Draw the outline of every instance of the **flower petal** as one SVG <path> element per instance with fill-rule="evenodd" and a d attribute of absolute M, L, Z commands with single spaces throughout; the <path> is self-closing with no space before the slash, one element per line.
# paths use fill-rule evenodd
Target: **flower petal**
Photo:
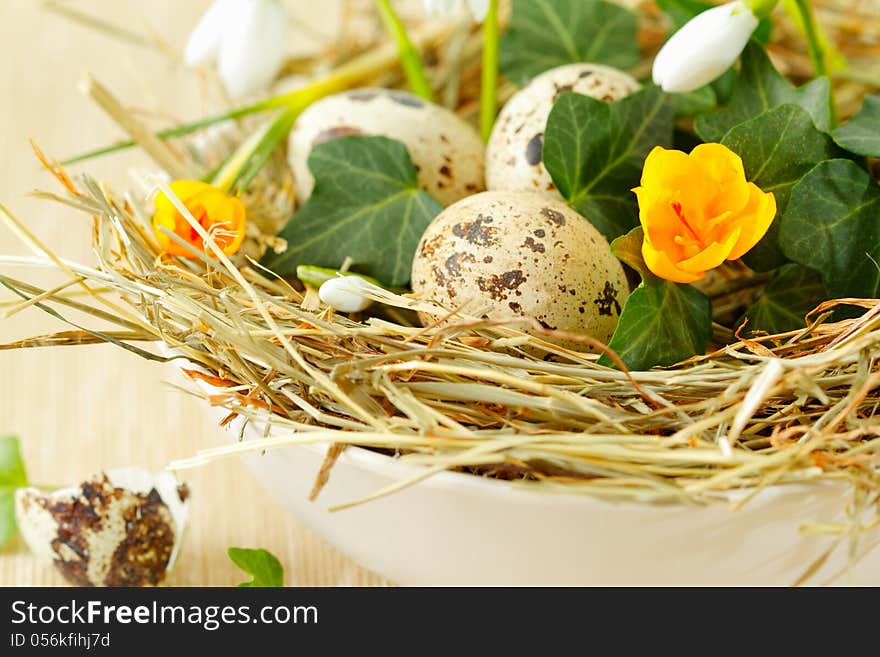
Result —
<path fill-rule="evenodd" d="M 641 178 L 641 186 L 649 190 L 669 188 L 695 172 L 696 168 L 693 161 L 682 151 L 655 146 L 650 152 L 645 160 Z"/>
<path fill-rule="evenodd" d="M 643 241 L 642 250 L 643 257 L 648 268 L 657 276 L 664 279 L 679 283 L 691 283 L 704 278 L 705 274 L 702 272 L 693 272 L 685 271 L 676 266 L 666 253 L 653 247 L 647 238 Z"/>
<path fill-rule="evenodd" d="M 684 271 L 693 272 L 704 272 L 717 267 L 727 259 L 734 245 L 740 236 L 741 228 L 737 227 L 729 234 L 723 242 L 714 242 L 709 245 L 702 251 L 692 257 L 677 263 L 678 268 Z"/>
<path fill-rule="evenodd" d="M 239 198 L 228 195 L 217 187 L 199 181 L 179 180 L 170 184 L 172 191 L 226 254 L 233 254 L 238 250 L 244 239 L 246 228 L 246 208 Z M 157 240 L 165 253 L 176 256 L 194 257 L 194 251 L 205 251 L 205 245 L 200 235 L 164 194 L 160 193 L 156 197 L 152 223 Z M 191 249 L 170 238 L 163 229 L 170 231 L 195 248 Z"/>
<path fill-rule="evenodd" d="M 212 186 L 201 181 L 189 180 L 178 180 L 171 183 L 169 186 L 172 191 L 184 205 L 194 196 L 206 190 L 214 189 Z M 157 212 L 170 213 L 173 215 L 178 212 L 176 208 L 169 198 L 166 197 L 164 193 L 160 191 L 155 197 L 154 202 Z"/>
<path fill-rule="evenodd" d="M 777 209 L 776 199 L 772 192 L 764 192 L 753 183 L 748 183 L 750 192 L 750 198 L 747 206 L 741 213 L 737 221 L 742 228 L 742 232 L 737 242 L 733 247 L 728 259 L 733 260 L 738 259 L 756 245 L 766 233 L 776 215 Z"/>
<path fill-rule="evenodd" d="M 203 15 L 191 33 L 185 49 L 184 58 L 187 66 L 200 66 L 212 63 L 216 58 L 220 50 L 225 25 L 230 12 L 234 12 L 236 4 L 240 0 L 216 0 Z"/>
<path fill-rule="evenodd" d="M 270 84 L 281 69 L 285 59 L 285 41 L 287 30 L 288 17 L 277 0 L 250 0 L 237 6 L 236 11 L 229 14 L 235 19 L 225 28 L 219 58 L 219 73 L 228 92 L 234 97 L 242 97 L 256 92 Z"/>
<path fill-rule="evenodd" d="M 750 193 L 746 182 L 744 168 L 741 158 L 735 152 L 720 143 L 705 143 L 697 146 L 691 151 L 690 156 L 696 160 L 703 171 L 716 185 L 717 192 L 713 200 L 707 207 L 707 217 L 716 217 L 725 212 L 737 213 L 748 204 Z"/>
<path fill-rule="evenodd" d="M 688 92 L 712 82 L 736 61 L 759 21 L 741 0 L 714 7 L 697 15 L 676 32 L 663 46 L 655 59 L 653 69 L 653 81 L 668 92 Z"/>

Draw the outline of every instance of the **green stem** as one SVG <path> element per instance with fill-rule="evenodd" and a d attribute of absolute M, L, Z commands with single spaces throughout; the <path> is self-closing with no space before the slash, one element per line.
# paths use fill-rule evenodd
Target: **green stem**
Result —
<path fill-rule="evenodd" d="M 822 76 L 827 74 L 824 59 L 824 52 L 818 34 L 818 30 L 815 21 L 815 17 L 809 0 L 795 0 L 795 4 L 801 16 L 807 41 L 811 63 L 816 77 Z"/>
<path fill-rule="evenodd" d="M 299 114 L 303 111 L 304 107 L 289 107 L 243 142 L 211 178 L 210 183 L 227 192 L 235 188 L 238 193 L 245 191 L 251 182 L 270 158 L 282 141 L 286 138 Z"/>
<path fill-rule="evenodd" d="M 276 96 L 226 112 L 199 119 L 195 121 L 156 132 L 156 136 L 161 140 L 188 135 L 215 124 L 228 121 L 294 104 L 300 98 L 308 97 L 316 100 L 323 96 L 347 88 L 345 83 L 339 83 L 335 76 L 328 76 L 304 88 L 288 93 Z M 61 166 L 67 166 L 96 157 L 128 149 L 137 145 L 133 140 L 125 140 L 109 146 L 87 152 L 61 161 Z"/>
<path fill-rule="evenodd" d="M 498 0 L 490 0 L 489 9 L 483 25 L 482 73 L 481 78 L 480 113 L 480 129 L 484 142 L 489 140 L 497 112 L 497 84 L 499 61 Z"/>
<path fill-rule="evenodd" d="M 405 27 L 388 0 L 375 0 L 377 8 L 389 34 L 395 39 L 397 46 L 401 63 L 410 88 L 417 95 L 433 103 L 434 95 L 431 86 L 426 75 L 421 56 L 414 46 L 408 35 Z"/>
<path fill-rule="evenodd" d="M 296 106 L 315 101 L 325 96 L 342 91 L 362 83 L 394 65 L 402 55 L 390 43 L 388 47 L 381 47 L 361 55 L 304 87 L 291 92 L 274 96 L 246 106 L 160 131 L 155 135 L 161 139 L 184 136 L 215 124 L 274 109 Z M 90 151 L 62 161 L 61 165 L 66 166 L 96 157 L 128 149 L 136 145 L 134 141 L 128 140 L 113 145 Z M 423 43 L 435 38 L 444 33 L 439 26 L 420 32 L 419 42 Z"/>
<path fill-rule="evenodd" d="M 746 5 L 759 20 L 762 20 L 769 17 L 776 6 L 779 0 L 745 0 Z"/>
<path fill-rule="evenodd" d="M 809 54 L 815 77 L 826 76 L 828 74 L 825 63 L 825 53 L 821 41 L 817 24 L 810 0 L 794 0 L 794 4 L 800 16 L 808 47 Z M 829 105 L 832 129 L 837 126 L 837 119 L 833 88 L 829 94 Z"/>

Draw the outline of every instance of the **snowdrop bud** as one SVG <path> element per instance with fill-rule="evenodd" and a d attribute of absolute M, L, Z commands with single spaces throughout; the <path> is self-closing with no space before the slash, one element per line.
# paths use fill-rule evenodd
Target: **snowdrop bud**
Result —
<path fill-rule="evenodd" d="M 691 91 L 712 82 L 729 68 L 738 58 L 760 21 L 741 0 L 737 0 L 700 13 L 681 28 L 666 42 L 656 57 L 653 67 L 653 81 L 667 92 L 679 93 Z"/>
<path fill-rule="evenodd" d="M 184 58 L 187 65 L 192 67 L 208 65 L 215 61 L 219 52 L 226 18 L 240 0 L 216 0 L 203 15 L 191 33 L 185 49 Z"/>
<path fill-rule="evenodd" d="M 351 313 L 364 310 L 373 302 L 363 295 L 363 281 L 356 276 L 341 276 L 326 281 L 321 286 L 318 293 L 321 300 L 340 312 Z"/>
<path fill-rule="evenodd" d="M 288 18 L 278 0 L 215 0 L 192 32 L 185 51 L 185 62 L 191 66 L 205 65 L 217 62 L 220 76 L 228 92 L 234 97 L 242 97 L 258 91 L 271 83 L 283 65 L 285 57 L 285 40 Z"/>
<path fill-rule="evenodd" d="M 425 11 L 431 16 L 440 17 L 451 17 L 460 10 L 462 4 L 462 0 L 424 0 Z M 484 21 L 489 10 L 490 0 L 465 0 L 465 3 L 474 19 L 478 22 Z"/>

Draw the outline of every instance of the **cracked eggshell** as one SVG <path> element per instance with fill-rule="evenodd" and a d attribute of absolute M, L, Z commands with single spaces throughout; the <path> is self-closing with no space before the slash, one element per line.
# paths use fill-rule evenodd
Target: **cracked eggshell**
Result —
<path fill-rule="evenodd" d="M 289 138 L 288 159 L 294 174 L 297 202 L 304 203 L 312 192 L 314 181 L 307 164 L 308 156 L 316 145 L 337 137 L 355 134 L 386 136 L 400 141 L 406 146 L 417 169 L 420 186 L 445 206 L 467 196 L 484 190 L 484 146 L 477 131 L 452 111 L 402 91 L 379 88 L 361 88 L 327 97 L 313 104 L 299 116 Z"/>
<path fill-rule="evenodd" d="M 556 100 L 564 92 L 571 91 L 606 101 L 617 100 L 640 89 L 638 82 L 628 74 L 613 68 L 596 64 L 584 63 L 565 65 L 549 70 L 535 78 L 508 101 L 498 116 L 487 147 L 486 162 L 486 181 L 488 190 L 540 191 L 559 198 L 551 178 L 542 162 L 543 135 L 549 115 Z"/>
<path fill-rule="evenodd" d="M 466 314 L 478 314 L 494 320 L 532 318 L 545 328 L 587 335 L 606 343 L 610 340 L 629 290 L 623 267 L 613 255 L 607 241 L 587 220 L 562 202 L 534 192 L 485 192 L 457 202 L 437 216 L 422 237 L 415 256 L 412 273 L 412 288 L 420 297 L 436 301 L 449 310 L 462 307 Z M 564 347 L 580 351 L 590 350 L 583 342 L 559 337 L 550 340 Z M 435 321 L 438 317 L 422 317 L 425 324 Z"/>
<path fill-rule="evenodd" d="M 144 586 L 160 584 L 173 566 L 179 550 L 187 518 L 189 490 L 169 473 L 153 474 L 137 467 L 107 471 L 76 486 L 57 490 L 47 494 L 35 488 L 18 489 L 15 500 L 16 518 L 22 537 L 35 555 L 54 564 L 70 583 L 80 586 Z"/>

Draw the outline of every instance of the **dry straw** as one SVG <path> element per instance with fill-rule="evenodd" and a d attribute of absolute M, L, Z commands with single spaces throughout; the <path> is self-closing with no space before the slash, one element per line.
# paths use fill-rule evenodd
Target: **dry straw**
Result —
<path fill-rule="evenodd" d="M 66 189 L 65 196 L 41 195 L 74 206 L 93 218 L 95 267 L 70 263 L 49 252 L 24 224 L 3 210 L 0 216 L 34 251 L 34 257 L 0 258 L 4 271 L 14 265 L 43 266 L 63 272 L 66 281 L 48 291 L 5 276 L 0 280 L 19 300 L 2 306 L 7 315 L 34 306 L 66 320 L 70 312 L 111 326 L 100 331 L 77 325 L 65 332 L 0 347 L 15 348 L 110 342 L 155 360 L 166 361 L 152 343 L 162 341 L 178 355 L 173 357 L 209 402 L 262 427 L 267 438 L 219 446 L 174 464 L 178 470 L 241 452 L 325 441 L 333 445 L 315 488 L 316 495 L 345 445 L 381 450 L 405 462 L 425 466 L 422 475 L 375 494 L 384 495 L 442 470 L 453 469 L 507 479 L 537 492 L 582 493 L 608 499 L 658 503 L 702 504 L 733 488 L 752 489 L 739 506 L 769 485 L 825 481 L 847 482 L 851 487 L 850 522 L 838 525 L 818 524 L 811 531 L 846 538 L 880 523 L 880 425 L 877 421 L 880 343 L 880 300 L 842 300 L 815 309 L 803 331 L 739 341 L 672 368 L 637 373 L 598 366 L 594 355 L 565 350 L 518 327 L 480 320 L 480 308 L 451 309 L 445 322 L 422 328 L 414 312 L 434 308 L 429 302 L 371 287 L 371 296 L 383 304 L 377 317 L 344 317 L 321 307 L 314 293 L 303 293 L 259 266 L 254 258 L 267 244 L 252 234 L 255 251 L 229 258 L 215 248 L 191 261 L 162 257 L 149 224 L 150 200 L 116 194 L 85 175 L 73 182 L 58 167 L 51 167 Z M 440 50 L 431 73 L 439 86 L 453 79 L 465 114 L 472 105 L 466 92 L 474 54 L 471 37 L 454 40 L 455 74 Z M 255 183 L 252 198 L 272 196 L 271 209 L 288 189 L 269 169 Z M 840 302 L 864 309 L 860 318 L 830 323 L 830 310 Z M 841 12 L 834 19 L 845 29 L 855 29 Z M 772 52 L 785 53 L 785 30 Z M 800 52 L 786 59 L 796 71 Z M 872 36 L 865 47 L 878 48 Z"/>

